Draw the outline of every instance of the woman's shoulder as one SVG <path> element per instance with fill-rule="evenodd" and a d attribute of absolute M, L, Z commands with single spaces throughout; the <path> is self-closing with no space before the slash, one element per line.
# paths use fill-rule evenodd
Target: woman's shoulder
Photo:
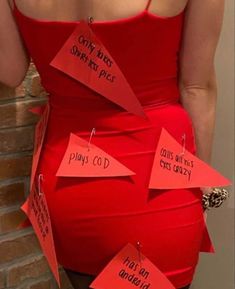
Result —
<path fill-rule="evenodd" d="M 14 1 L 12 0 L 7 0 L 11 8 L 12 10 L 14 6 Z"/>

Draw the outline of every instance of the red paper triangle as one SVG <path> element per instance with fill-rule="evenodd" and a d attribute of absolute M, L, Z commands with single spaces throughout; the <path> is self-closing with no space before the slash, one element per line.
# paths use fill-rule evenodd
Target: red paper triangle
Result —
<path fill-rule="evenodd" d="M 32 189 L 25 203 L 20 207 L 25 213 L 28 217 L 33 227 L 40 244 L 43 252 L 46 258 L 54 276 L 60 288 L 60 280 L 58 268 L 58 264 L 55 251 L 54 242 L 49 211 L 47 205 L 46 199 L 43 192 L 39 196 L 37 189 L 33 183 Z"/>
<path fill-rule="evenodd" d="M 77 24 L 76 28 L 51 62 L 50 65 L 54 67 L 79 81 L 121 107 L 130 112 L 139 116 L 147 118 L 139 101 L 128 82 L 113 58 L 86 22 L 83 20 Z"/>
<path fill-rule="evenodd" d="M 71 133 L 68 145 L 62 161 L 56 175 L 57 176 L 78 177 L 76 176 L 85 177 L 100 177 L 107 176 L 105 177 L 118 176 L 126 176 L 135 175 L 135 173 L 127 168 L 114 158 L 93 144 L 90 144 L 85 140 L 72 133 Z"/>
<path fill-rule="evenodd" d="M 204 233 L 201 246 L 200 251 L 200 252 L 215 253 L 215 250 L 210 238 L 207 227 L 205 227 Z"/>
<path fill-rule="evenodd" d="M 182 145 L 177 142 L 167 131 L 166 129 L 162 128 L 160 137 L 156 151 L 152 168 L 149 185 L 149 188 L 156 189 L 169 189 L 182 188 L 199 187 L 203 187 L 226 186 L 231 184 L 230 180 L 224 177 L 218 172 L 207 164 L 186 150 L 185 151 L 183 156 L 179 156 L 182 152 Z"/>
<path fill-rule="evenodd" d="M 161 271 L 148 259 L 142 254 L 131 244 L 127 244 L 108 264 L 92 283 L 90 284 L 90 288 L 99 289 L 134 289 L 138 288 L 145 289 L 158 289 L 176 289 L 173 285 Z"/>
<path fill-rule="evenodd" d="M 32 109 L 31 110 L 31 111 L 40 115 L 42 115 L 40 119 L 37 123 L 35 128 L 34 141 L 34 147 L 32 165 L 31 170 L 30 189 L 32 189 L 32 187 L 34 180 L 38 164 L 41 151 L 45 134 L 49 115 L 49 105 L 48 102 L 45 106 L 41 107 L 36 107 Z"/>
<path fill-rule="evenodd" d="M 200 252 L 215 253 L 215 250 L 210 237 L 207 227 L 206 220 L 206 216 L 207 218 L 206 212 L 204 212 L 204 230 L 203 237 L 201 245 Z"/>

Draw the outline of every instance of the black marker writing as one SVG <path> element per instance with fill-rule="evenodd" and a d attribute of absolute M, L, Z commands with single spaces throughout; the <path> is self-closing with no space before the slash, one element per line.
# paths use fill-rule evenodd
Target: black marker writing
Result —
<path fill-rule="evenodd" d="M 150 273 L 144 268 L 139 266 L 138 262 L 132 260 L 128 257 L 123 261 L 123 266 L 124 264 L 125 268 L 123 268 L 119 271 L 118 276 L 124 280 L 128 281 L 129 282 L 137 287 L 141 289 L 148 289 L 152 286 L 151 285 L 150 283 L 146 281 L 149 277 Z"/>
<path fill-rule="evenodd" d="M 87 39 L 82 35 L 81 34 L 78 38 L 78 42 L 88 49 L 90 53 L 91 54 L 92 54 L 95 48 L 95 44 L 89 40 Z"/>
<path fill-rule="evenodd" d="M 75 161 L 80 162 L 82 166 L 84 166 L 90 162 L 91 162 L 92 165 L 95 166 L 101 167 L 103 169 L 107 169 L 110 165 L 110 161 L 108 158 L 96 155 L 95 156 L 85 155 L 84 155 L 80 153 L 76 152 L 77 153 L 70 153 L 68 161 L 69 165 L 70 164 Z"/>

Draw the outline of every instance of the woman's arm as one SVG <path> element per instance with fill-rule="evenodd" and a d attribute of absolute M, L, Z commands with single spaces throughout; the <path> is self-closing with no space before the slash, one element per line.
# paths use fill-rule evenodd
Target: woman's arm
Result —
<path fill-rule="evenodd" d="M 0 82 L 1 82 L 11 87 L 16 87 L 21 83 L 24 78 L 28 68 L 29 62 L 29 57 L 24 47 L 17 28 L 16 24 L 12 15 L 11 9 L 7 0 L 0 0 Z"/>
<path fill-rule="evenodd" d="M 179 83 L 181 94 L 181 100 L 183 105 L 188 112 L 193 122 L 198 157 L 208 163 L 211 163 L 211 156 L 214 131 L 217 93 L 217 87 L 215 70 L 214 65 L 214 57 L 221 30 L 224 11 L 224 0 L 189 0 L 186 12 L 182 42 L 179 61 L 180 70 L 179 77 Z"/>

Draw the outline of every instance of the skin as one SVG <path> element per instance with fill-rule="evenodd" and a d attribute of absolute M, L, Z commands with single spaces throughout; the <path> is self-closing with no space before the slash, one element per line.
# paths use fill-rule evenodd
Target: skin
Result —
<path fill-rule="evenodd" d="M 221 30 L 224 12 L 224 0 L 153 0 L 148 11 L 164 16 L 172 16 L 178 14 L 187 4 L 183 34 L 179 58 L 179 85 L 182 104 L 191 117 L 194 129 L 197 152 L 197 156 L 201 159 L 210 164 L 214 131 L 217 94 L 217 86 L 214 62 L 215 53 Z M 33 18 L 42 19 L 74 21 L 92 14 L 95 20 L 110 20 L 123 18 L 135 15 L 144 9 L 147 2 L 146 0 L 131 1 L 129 6 L 126 0 L 93 0 L 89 1 L 85 0 L 72 0 L 68 1 L 60 0 L 17 0 L 17 6 L 23 13 Z M 29 57 L 18 32 L 17 27 L 11 14 L 12 0 L 0 0 L 0 82 L 12 87 L 18 86 L 24 78 L 28 68 L 29 62 Z M 80 289 L 86 289 L 92 280 L 92 277 L 82 276 L 79 277 L 68 271 L 68 275 L 74 287 Z M 202 188 L 203 193 L 210 192 L 210 188 Z"/>
<path fill-rule="evenodd" d="M 185 21 L 182 45 L 180 50 L 179 65 L 180 70 L 179 77 L 179 85 L 181 93 L 181 98 L 182 104 L 191 117 L 194 129 L 197 152 L 197 156 L 209 164 L 211 163 L 211 157 L 214 133 L 217 95 L 217 83 L 214 62 L 215 54 L 222 26 L 224 11 L 224 0 L 189 0 L 187 10 Z M 204 194 L 210 192 L 211 188 L 201 188 Z"/>

